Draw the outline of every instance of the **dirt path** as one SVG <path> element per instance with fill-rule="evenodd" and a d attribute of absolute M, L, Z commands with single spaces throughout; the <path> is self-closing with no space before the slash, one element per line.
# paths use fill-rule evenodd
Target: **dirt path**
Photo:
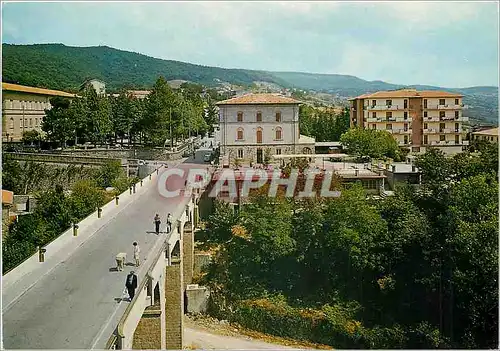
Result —
<path fill-rule="evenodd" d="M 257 349 L 274 349 L 299 350 L 320 348 L 321 349 L 332 349 L 329 347 L 300 342 L 272 336 L 252 331 L 237 328 L 226 323 L 222 323 L 211 318 L 194 318 L 185 316 L 184 323 L 184 349 L 223 349 L 228 350 Z"/>

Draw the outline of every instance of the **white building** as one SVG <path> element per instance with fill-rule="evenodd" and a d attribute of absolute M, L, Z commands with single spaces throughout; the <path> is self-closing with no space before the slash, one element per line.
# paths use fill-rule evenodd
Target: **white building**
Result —
<path fill-rule="evenodd" d="M 299 106 L 300 102 L 291 98 L 273 94 L 250 94 L 234 98 L 217 103 L 219 110 L 219 118 L 221 145 L 221 156 L 227 156 L 230 162 L 237 158 L 247 162 L 263 163 L 267 151 L 271 155 L 304 153 L 309 154 L 314 153 L 314 138 L 303 136 L 299 134 Z"/>
<path fill-rule="evenodd" d="M 80 90 L 82 90 L 89 85 L 93 87 L 97 94 L 98 95 L 103 96 L 106 94 L 105 91 L 105 84 L 103 81 L 96 79 L 88 79 L 90 80 L 86 80 L 80 87 Z"/>

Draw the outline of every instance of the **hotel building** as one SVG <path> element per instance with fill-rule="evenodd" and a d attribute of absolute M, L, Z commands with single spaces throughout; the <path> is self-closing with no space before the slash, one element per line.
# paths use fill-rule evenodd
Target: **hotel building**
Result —
<path fill-rule="evenodd" d="M 385 130 L 392 134 L 400 146 L 410 148 L 410 152 L 424 152 L 427 147 L 437 147 L 448 153 L 462 152 L 463 146 L 468 145 L 468 141 L 464 140 L 466 132 L 463 127 L 463 122 L 468 122 L 468 117 L 463 116 L 462 94 L 439 91 L 418 91 L 414 89 L 402 89 L 393 91 L 380 91 L 375 93 L 362 95 L 350 100 L 351 104 L 350 113 L 350 128 L 359 127 L 380 130 Z"/>

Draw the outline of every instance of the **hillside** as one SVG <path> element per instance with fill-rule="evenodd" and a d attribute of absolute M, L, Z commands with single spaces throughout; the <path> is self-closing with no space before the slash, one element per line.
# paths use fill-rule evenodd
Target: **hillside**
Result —
<path fill-rule="evenodd" d="M 106 82 L 108 91 L 112 91 L 124 87 L 143 89 L 151 87 L 158 76 L 162 75 L 168 80 L 186 80 L 209 86 L 217 86 L 220 81 L 248 87 L 257 82 L 265 82 L 287 88 L 309 90 L 347 97 L 351 97 L 368 92 L 397 89 L 405 86 L 376 81 L 367 81 L 354 76 L 331 74 L 318 74 L 294 72 L 273 72 L 211 67 L 169 60 L 158 59 L 136 53 L 119 50 L 105 46 L 91 47 L 72 47 L 61 44 L 16 45 L 2 44 L 3 54 L 3 80 L 16 82 L 23 84 L 56 89 L 75 91 L 84 80 L 91 77 L 100 79 Z M 444 88 L 419 85 L 413 85 L 418 89 L 446 89 L 464 94 L 464 103 L 471 107 L 466 113 L 470 118 L 487 123 L 498 124 L 498 87 Z"/>

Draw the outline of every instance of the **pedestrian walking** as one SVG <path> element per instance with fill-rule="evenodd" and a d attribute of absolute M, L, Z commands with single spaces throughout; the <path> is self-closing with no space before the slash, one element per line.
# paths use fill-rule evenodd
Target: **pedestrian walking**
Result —
<path fill-rule="evenodd" d="M 140 248 L 137 242 L 135 242 L 133 243 L 134 249 L 134 254 L 135 264 L 137 268 L 140 264 L 140 255 L 139 257 L 140 252 Z"/>
<path fill-rule="evenodd" d="M 171 215 L 172 214 L 168 213 L 167 218 L 167 232 L 170 233 L 172 228 L 172 222 Z"/>
<path fill-rule="evenodd" d="M 131 271 L 128 275 L 127 277 L 126 284 L 125 283 L 130 299 L 130 301 L 132 301 L 135 295 L 135 290 L 137 287 L 137 276 L 136 276 L 134 271 Z"/>
<path fill-rule="evenodd" d="M 155 226 L 156 234 L 159 234 L 161 221 L 159 215 L 160 214 L 156 214 L 156 216 L 154 218 L 154 222 Z"/>

